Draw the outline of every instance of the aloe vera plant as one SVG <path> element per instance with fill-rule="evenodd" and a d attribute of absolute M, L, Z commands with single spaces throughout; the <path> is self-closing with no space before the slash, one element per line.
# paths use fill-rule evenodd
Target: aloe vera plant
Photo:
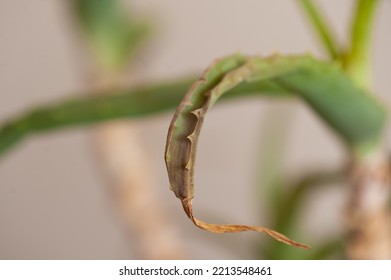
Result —
<path fill-rule="evenodd" d="M 256 56 L 237 54 L 226 56 L 213 62 L 200 77 L 189 77 L 159 84 L 124 90 L 107 90 L 112 94 L 88 95 L 32 109 L 4 123 L 0 128 L 0 156 L 4 154 L 26 137 L 47 131 L 121 118 L 137 118 L 177 108 L 168 131 L 165 158 L 171 189 L 180 200 L 188 217 L 200 228 L 217 233 L 245 231 L 249 230 L 263 232 L 284 243 L 303 248 L 309 248 L 306 240 L 294 241 L 285 235 L 284 226 L 279 226 L 276 230 L 258 226 L 210 224 L 197 219 L 193 213 L 192 202 L 195 192 L 194 171 L 198 140 L 206 114 L 219 99 L 234 99 L 252 95 L 282 98 L 298 98 L 310 107 L 344 143 L 351 159 L 348 176 L 350 187 L 350 201 L 348 207 L 348 221 L 346 243 L 346 253 L 348 258 L 391 258 L 391 244 L 388 203 L 391 175 L 390 167 L 382 148 L 382 142 L 388 118 L 388 109 L 374 96 L 371 83 L 369 55 L 372 25 L 377 0 L 356 0 L 356 11 L 352 23 L 350 45 L 345 49 L 337 42 L 327 22 L 312 0 L 299 0 L 330 60 L 318 59 L 311 55 L 288 55 Z M 129 23 L 122 16 L 106 29 L 99 22 L 113 19 L 103 17 L 102 10 L 89 10 L 85 8 L 90 1 L 80 1 L 80 17 L 85 21 L 84 25 L 99 41 L 94 44 L 97 52 L 103 53 L 101 64 L 110 69 L 123 65 L 124 61 L 132 55 L 138 43 L 145 33 L 145 26 L 129 29 L 121 28 Z M 298 203 L 303 187 L 290 197 L 286 197 L 286 209 Z M 290 215 L 285 211 L 277 212 L 278 225 L 289 223 Z"/>

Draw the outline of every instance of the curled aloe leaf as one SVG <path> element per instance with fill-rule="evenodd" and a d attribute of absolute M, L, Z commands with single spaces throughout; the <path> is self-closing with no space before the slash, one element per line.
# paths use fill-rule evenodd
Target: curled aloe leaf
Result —
<path fill-rule="evenodd" d="M 170 184 L 170 188 L 181 201 L 186 213 L 196 226 L 215 233 L 250 231 L 263 232 L 284 243 L 303 248 L 308 248 L 308 246 L 294 241 L 275 231 L 264 227 L 240 225 L 219 225 L 206 223 L 195 218 L 192 208 L 192 200 L 194 196 L 194 168 L 198 141 L 205 115 L 217 100 L 224 94 L 243 84 L 250 84 L 262 81 L 269 82 L 303 98 L 353 149 L 378 141 L 381 136 L 386 119 L 386 110 L 369 95 L 353 84 L 345 74 L 336 66 L 316 60 L 310 56 L 274 56 L 265 58 L 259 57 L 246 57 L 239 54 L 235 54 L 219 60 L 214 63 L 206 70 L 202 76 L 190 89 L 176 110 L 168 132 L 165 157 Z"/>

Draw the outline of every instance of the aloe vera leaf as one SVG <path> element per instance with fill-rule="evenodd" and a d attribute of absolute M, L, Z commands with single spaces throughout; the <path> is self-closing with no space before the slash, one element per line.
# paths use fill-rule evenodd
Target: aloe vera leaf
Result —
<path fill-rule="evenodd" d="M 339 49 L 339 45 L 331 29 L 329 24 L 322 13 L 315 4 L 312 0 L 299 0 L 299 3 L 303 10 L 307 15 L 309 20 L 318 36 L 319 40 L 330 58 L 333 60 L 339 59 L 341 54 L 341 50 Z"/>
<path fill-rule="evenodd" d="M 253 76 L 248 78 L 249 81 L 256 81 L 268 79 L 272 79 L 277 84 L 302 98 L 347 144 L 349 148 L 359 151 L 364 150 L 377 145 L 381 139 L 388 116 L 388 110 L 376 99 L 370 94 L 355 84 L 337 65 L 331 64 L 317 60 L 308 55 L 303 56 L 293 56 L 289 57 L 277 56 L 270 57 L 266 59 L 258 58 L 251 59 L 246 67 L 252 68 L 254 72 Z"/>
<path fill-rule="evenodd" d="M 170 186 L 175 187 L 178 185 L 188 186 L 188 188 L 172 189 L 179 198 L 186 198 L 192 195 L 194 191 L 192 182 L 193 174 L 189 174 L 188 170 L 192 168 L 186 165 L 192 164 L 195 160 L 189 160 L 189 156 L 195 156 L 195 152 L 189 150 L 197 145 L 190 145 L 192 140 L 188 141 L 192 134 L 196 129 L 198 117 L 191 112 L 203 105 L 207 99 L 205 92 L 210 90 L 219 83 L 226 73 L 244 64 L 246 61 L 244 57 L 239 55 L 234 55 L 216 62 L 213 66 L 206 70 L 202 77 L 194 84 L 190 90 L 192 94 L 187 94 L 182 101 L 176 111 L 169 130 L 167 142 L 173 141 L 174 145 L 170 145 L 166 146 L 166 162 L 168 170 L 176 170 L 170 174 L 176 177 L 175 181 L 184 181 Z M 171 155 L 175 156 L 171 161 Z M 185 169 L 181 167 L 187 166 Z"/>
<path fill-rule="evenodd" d="M 196 78 L 185 78 L 163 83 L 158 83 L 127 89 L 112 89 L 102 94 L 77 94 L 78 97 L 73 97 L 46 105 L 33 108 L 13 118 L 11 118 L 0 126 L 0 157 L 27 137 L 35 134 L 67 128 L 76 127 L 115 119 L 126 118 L 137 118 L 155 115 L 176 107 L 181 100 L 188 89 L 194 82 Z M 276 97 L 288 97 L 291 95 L 273 83 L 261 81 L 242 85 L 237 87 L 224 96 L 230 98 L 249 96 L 261 93 L 265 95 Z"/>
<path fill-rule="evenodd" d="M 180 101 L 184 93 L 194 81 L 193 77 L 180 80 L 125 90 L 112 90 L 103 94 L 78 94 L 74 97 L 47 105 L 34 108 L 16 117 L 9 120 L 0 127 L 0 156 L 11 148 L 24 138 L 33 134 L 64 128 L 96 123 L 113 119 L 142 117 L 148 115 L 157 114 L 173 107 Z"/>
<path fill-rule="evenodd" d="M 203 75 L 190 89 L 178 107 L 171 122 L 167 138 L 165 157 L 170 184 L 170 188 L 181 201 L 185 212 L 195 225 L 203 229 L 216 233 L 246 231 L 250 230 L 263 232 L 282 242 L 299 247 L 308 248 L 308 246 L 296 242 L 281 234 L 267 228 L 241 225 L 219 225 L 206 223 L 194 217 L 192 207 L 192 200 L 194 196 L 194 169 L 198 139 L 206 113 L 222 95 L 243 83 L 249 83 L 263 81 L 271 81 L 304 99 L 327 123 L 345 139 L 349 146 L 354 147 L 379 141 L 386 119 L 386 110 L 368 94 L 355 86 L 349 79 L 338 67 L 315 59 L 309 56 L 274 56 L 266 58 L 256 57 L 243 57 L 236 54 L 219 60 L 212 64 Z"/>

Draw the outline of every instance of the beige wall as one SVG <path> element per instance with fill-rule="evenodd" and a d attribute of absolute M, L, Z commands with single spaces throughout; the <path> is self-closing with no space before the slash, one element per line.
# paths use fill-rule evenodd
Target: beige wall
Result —
<path fill-rule="evenodd" d="M 135 241 L 129 245 L 113 206 L 91 144 L 90 129 L 81 128 L 31 137 L 6 156 L 0 159 L 0 259 L 72 258 L 83 259 L 112 259 L 137 257 Z M 199 216 L 211 220 L 256 224 L 265 223 L 255 196 L 257 145 L 268 114 L 286 113 L 292 119 L 284 165 L 287 174 L 299 174 L 314 167 L 328 168 L 342 165 L 345 158 L 341 144 L 313 114 L 299 102 L 278 103 L 267 100 L 251 99 L 218 106 L 208 117 L 201 139 L 197 169 L 196 206 Z M 215 58 L 237 51 L 250 54 L 293 53 L 312 52 L 319 56 L 323 56 L 294 1 L 248 0 L 204 0 L 194 1 L 172 0 L 133 0 L 133 11 L 149 15 L 159 23 L 157 35 L 148 53 L 138 67 L 140 73 L 135 75 L 144 81 L 169 78 L 201 71 Z M 79 64 L 80 53 L 61 1 L 0 0 L 0 119 L 4 120 L 34 105 L 68 96 L 84 87 Z M 258 239 L 258 234 L 246 234 L 215 236 L 194 228 L 182 212 L 179 202 L 168 189 L 168 182 L 163 161 L 165 139 L 171 113 L 149 118 L 139 122 L 152 165 L 151 172 L 157 179 L 156 190 L 183 232 L 181 242 L 187 242 L 187 258 L 253 258 L 253 245 Z M 373 53 L 375 90 L 390 104 L 391 43 L 389 29 L 391 25 L 391 1 L 382 1 L 377 18 Z M 320 236 L 339 227 L 344 193 L 327 191 L 313 196 L 313 212 L 322 213 L 323 226 L 319 224 L 319 216 L 305 215 L 302 226 Z M 342 42 L 346 42 L 347 24 L 353 1 L 319 1 L 332 21 Z M 229 206 L 235 200 L 235 209 Z"/>

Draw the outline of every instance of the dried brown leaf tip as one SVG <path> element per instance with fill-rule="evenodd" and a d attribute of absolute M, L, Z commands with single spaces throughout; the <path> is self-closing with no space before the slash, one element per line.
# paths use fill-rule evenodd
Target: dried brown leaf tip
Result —
<path fill-rule="evenodd" d="M 215 233 L 230 233 L 248 231 L 254 231 L 264 233 L 283 243 L 302 248 L 308 249 L 309 246 L 293 241 L 284 235 L 273 230 L 264 227 L 256 226 L 225 224 L 210 224 L 197 219 L 193 214 L 192 201 L 194 194 L 194 169 L 198 139 L 202 126 L 205 115 L 216 100 L 224 93 L 242 82 L 246 77 L 246 75 L 251 75 L 252 67 L 246 67 L 248 59 L 240 55 L 237 54 L 218 60 L 207 69 L 202 76 L 190 89 L 177 109 L 175 113 L 168 132 L 165 156 L 166 164 L 170 182 L 170 188 L 181 201 L 184 209 L 187 215 L 197 227 Z"/>
<path fill-rule="evenodd" d="M 230 224 L 212 224 L 201 221 L 194 217 L 193 212 L 191 201 L 187 200 L 182 200 L 183 206 L 186 213 L 196 226 L 207 231 L 215 233 L 232 233 L 248 231 L 254 231 L 264 233 L 270 236 L 276 240 L 282 242 L 286 244 L 305 249 L 309 249 L 309 246 L 295 241 L 290 239 L 284 235 L 280 233 L 265 227 L 257 226 L 240 225 Z"/>

